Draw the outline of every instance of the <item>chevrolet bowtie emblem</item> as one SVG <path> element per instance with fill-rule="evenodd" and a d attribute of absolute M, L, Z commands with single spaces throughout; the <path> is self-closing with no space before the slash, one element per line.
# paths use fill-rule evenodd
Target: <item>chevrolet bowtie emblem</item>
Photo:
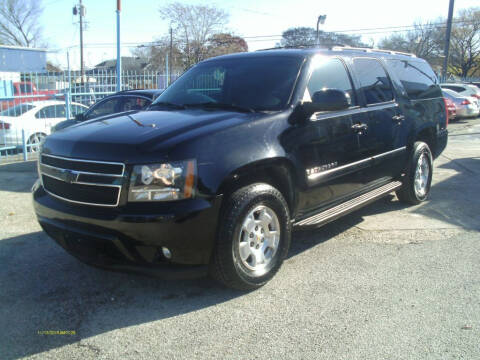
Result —
<path fill-rule="evenodd" d="M 63 181 L 70 184 L 76 182 L 78 179 L 79 173 L 75 171 L 66 169 L 61 171 L 61 177 Z"/>

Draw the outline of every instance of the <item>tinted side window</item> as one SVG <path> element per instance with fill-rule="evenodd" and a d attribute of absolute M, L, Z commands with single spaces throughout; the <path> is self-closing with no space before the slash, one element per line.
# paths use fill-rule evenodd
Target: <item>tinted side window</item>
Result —
<path fill-rule="evenodd" d="M 356 100 L 352 84 L 346 69 L 342 61 L 336 58 L 324 59 L 319 58 L 318 63 L 313 63 L 314 69 L 312 73 L 307 87 L 310 97 L 316 92 L 325 88 L 328 89 L 337 89 L 345 91 L 350 97 L 351 101 L 350 105 L 356 105 Z"/>
<path fill-rule="evenodd" d="M 87 118 L 93 118 L 101 116 L 115 113 L 119 111 L 118 109 L 120 104 L 121 99 L 117 97 L 115 98 L 110 99 L 103 101 L 105 102 L 100 103 L 96 106 L 88 113 Z"/>
<path fill-rule="evenodd" d="M 47 106 L 38 111 L 35 115 L 36 118 L 44 119 L 47 118 L 52 118 L 59 117 L 61 116 L 56 116 L 56 106 L 54 105 L 50 105 L 52 106 Z"/>
<path fill-rule="evenodd" d="M 124 100 L 122 107 L 119 111 L 141 110 L 143 109 L 150 104 L 150 101 L 144 98 L 140 97 L 126 97 Z"/>
<path fill-rule="evenodd" d="M 393 94 L 391 82 L 379 61 L 375 59 L 363 58 L 354 59 L 354 68 L 359 81 L 363 92 L 365 96 L 367 104 L 372 104 L 385 102 L 393 100 Z"/>
<path fill-rule="evenodd" d="M 442 97 L 441 92 L 437 85 L 437 78 L 435 74 L 428 64 L 420 61 L 394 60 L 387 60 L 387 62 L 391 68 L 399 78 L 410 99 L 425 99 L 435 97 Z"/>
<path fill-rule="evenodd" d="M 72 105 L 71 108 L 71 116 L 74 116 L 80 113 L 81 113 L 85 112 L 86 108 L 76 105 Z"/>

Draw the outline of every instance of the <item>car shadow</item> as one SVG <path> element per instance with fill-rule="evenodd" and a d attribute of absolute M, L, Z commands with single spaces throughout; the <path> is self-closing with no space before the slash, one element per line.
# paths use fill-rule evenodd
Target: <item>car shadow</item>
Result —
<path fill-rule="evenodd" d="M 188 281 L 167 281 L 136 275 L 104 271 L 87 266 L 68 255 L 41 231 L 0 240 L 0 318 L 2 322 L 2 332 L 0 336 L 0 359 L 14 359 L 36 354 L 66 345 L 76 343 L 87 338 L 119 329 L 178 316 L 218 305 L 249 294 L 224 288 L 208 278 Z M 468 158 L 447 162 L 439 166 L 440 169 L 455 170 L 452 175 L 432 186 L 432 200 L 407 210 L 445 221 L 469 230 L 473 229 L 480 230 L 479 221 L 480 206 L 478 201 L 480 164 L 480 158 Z M 393 194 L 316 230 L 294 231 L 289 259 L 362 223 L 364 217 L 403 210 L 408 206 L 399 202 Z M 44 331 L 73 331 L 75 335 L 46 335 L 38 333 Z"/>

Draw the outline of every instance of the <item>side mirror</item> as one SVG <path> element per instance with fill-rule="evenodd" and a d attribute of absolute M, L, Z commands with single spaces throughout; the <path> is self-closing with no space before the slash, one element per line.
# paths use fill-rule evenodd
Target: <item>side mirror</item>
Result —
<path fill-rule="evenodd" d="M 351 100 L 349 94 L 344 91 L 336 89 L 323 89 L 323 90 L 315 92 L 312 97 L 312 103 L 316 105 L 319 110 L 316 111 L 328 111 L 343 110 L 348 108 L 351 104 Z"/>
<path fill-rule="evenodd" d="M 85 121 L 85 117 L 84 113 L 79 113 L 75 115 L 75 120 L 78 121 Z"/>
<path fill-rule="evenodd" d="M 295 108 L 292 114 L 291 122 L 296 123 L 300 123 L 309 119 L 314 113 L 324 111 L 337 111 L 347 109 L 351 103 L 351 99 L 348 93 L 344 91 L 336 89 L 324 89 L 314 93 L 311 102 L 304 102 Z"/>

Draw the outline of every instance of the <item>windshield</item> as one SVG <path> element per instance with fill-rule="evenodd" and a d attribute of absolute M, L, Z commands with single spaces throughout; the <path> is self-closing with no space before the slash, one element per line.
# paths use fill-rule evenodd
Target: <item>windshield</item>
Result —
<path fill-rule="evenodd" d="M 34 108 L 34 106 L 30 104 L 21 104 L 14 106 L 0 112 L 0 116 L 17 117 L 22 115 L 26 112 Z"/>
<path fill-rule="evenodd" d="M 303 59 L 298 57 L 276 56 L 266 56 L 264 57 L 248 57 L 232 59 L 220 59 L 201 63 L 189 70 L 158 97 L 152 105 L 165 105 L 196 106 L 207 105 L 211 108 L 215 108 L 214 104 L 231 106 L 231 110 L 240 109 L 251 109 L 255 111 L 272 111 L 284 109 L 289 100 Z"/>

